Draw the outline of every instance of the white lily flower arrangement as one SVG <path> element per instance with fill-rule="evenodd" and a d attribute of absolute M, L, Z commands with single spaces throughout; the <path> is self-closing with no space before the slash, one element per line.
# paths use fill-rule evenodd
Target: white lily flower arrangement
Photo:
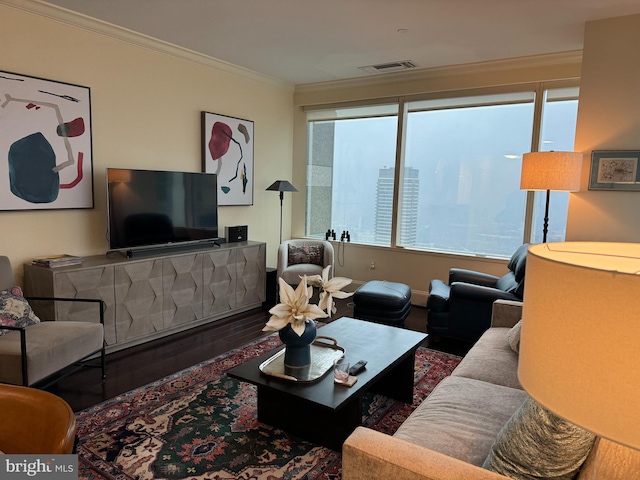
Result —
<path fill-rule="evenodd" d="M 281 278 L 278 279 L 280 291 L 280 303 L 269 310 L 271 317 L 262 331 L 278 331 L 290 324 L 294 332 L 299 336 L 303 334 L 307 319 L 314 320 L 320 318 L 326 318 L 337 312 L 333 298 L 343 299 L 353 295 L 353 292 L 342 292 L 341 289 L 350 284 L 353 280 L 343 277 L 328 278 L 331 266 L 323 268 L 322 275 L 301 276 L 301 281 L 295 290 Z M 313 286 L 319 287 L 320 291 L 318 305 L 310 304 L 309 301 L 313 295 Z"/>

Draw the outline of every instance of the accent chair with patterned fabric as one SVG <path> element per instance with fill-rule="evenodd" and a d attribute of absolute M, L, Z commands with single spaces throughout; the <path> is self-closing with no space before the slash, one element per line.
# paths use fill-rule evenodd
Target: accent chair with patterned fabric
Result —
<path fill-rule="evenodd" d="M 332 278 L 334 274 L 334 250 L 332 244 L 328 241 L 304 240 L 295 239 L 297 240 L 287 240 L 281 243 L 278 250 L 278 258 L 277 275 L 290 285 L 295 286 L 300 283 L 300 276 L 305 275 L 320 275 L 326 266 L 331 265 L 332 267 L 329 273 L 329 278 Z"/>

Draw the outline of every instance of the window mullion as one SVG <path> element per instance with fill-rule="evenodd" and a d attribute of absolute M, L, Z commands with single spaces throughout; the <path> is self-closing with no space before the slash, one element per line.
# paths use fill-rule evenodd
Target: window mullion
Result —
<path fill-rule="evenodd" d="M 543 84 L 536 84 L 534 106 L 534 117 L 530 152 L 537 152 L 539 148 L 541 135 L 543 108 L 546 93 Z M 536 191 L 528 191 L 526 198 L 523 237 L 523 243 L 529 243 L 532 238 L 532 225 L 534 214 L 535 199 Z"/>
<path fill-rule="evenodd" d="M 404 174 L 404 156 L 406 141 L 406 118 L 408 110 L 408 106 L 404 99 L 400 97 L 398 105 L 398 118 L 395 165 L 392 215 L 391 234 L 391 246 L 394 247 L 398 245 L 398 234 L 401 230 L 402 206 L 402 189 Z"/>

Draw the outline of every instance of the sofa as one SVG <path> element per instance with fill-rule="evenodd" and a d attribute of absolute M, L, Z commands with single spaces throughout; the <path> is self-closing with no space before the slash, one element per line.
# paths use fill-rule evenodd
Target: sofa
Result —
<path fill-rule="evenodd" d="M 503 480 L 511 478 L 484 468 L 483 464 L 492 450 L 505 425 L 520 411 L 528 396 L 518 383 L 517 372 L 518 354 L 512 347 L 514 327 L 521 318 L 521 302 L 498 299 L 494 305 L 491 325 L 448 378 L 443 379 L 415 411 L 404 422 L 393 436 L 388 435 L 363 427 L 358 427 L 344 442 L 342 454 L 342 480 L 369 480 L 373 479 L 416 480 L 420 479 L 439 480 Z M 616 480 L 640 478 L 640 452 L 601 438 L 595 438 L 587 433 L 591 439 L 575 478 L 582 480 Z"/>

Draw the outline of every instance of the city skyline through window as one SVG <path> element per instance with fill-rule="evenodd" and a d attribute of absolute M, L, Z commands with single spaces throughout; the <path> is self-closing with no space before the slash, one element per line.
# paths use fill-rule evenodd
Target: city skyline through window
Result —
<path fill-rule="evenodd" d="M 309 120 L 309 151 L 307 185 L 307 236 L 323 236 L 328 228 L 350 231 L 352 242 L 435 251 L 503 257 L 508 257 L 524 240 L 527 192 L 519 189 L 522 155 L 530 150 L 534 141 L 535 91 L 524 91 L 420 101 L 406 102 L 404 142 L 398 142 L 398 116 L 387 111 L 383 114 L 358 116 L 346 109 L 332 119 Z M 562 90 L 563 95 L 545 94 L 542 105 L 539 145 L 538 150 L 573 150 L 577 111 L 577 88 Z M 552 192 L 549 241 L 564 241 L 568 194 L 564 192 Z M 536 193 L 531 224 L 532 241 L 541 242 L 542 217 L 544 213 L 544 194 Z M 394 190 L 397 157 L 404 160 L 398 193 Z M 397 239 L 391 239 L 394 200 L 398 203 Z M 324 225 L 312 225 L 309 221 L 317 212 L 322 212 Z M 401 155 L 396 155 L 396 143 L 406 146 Z"/>

